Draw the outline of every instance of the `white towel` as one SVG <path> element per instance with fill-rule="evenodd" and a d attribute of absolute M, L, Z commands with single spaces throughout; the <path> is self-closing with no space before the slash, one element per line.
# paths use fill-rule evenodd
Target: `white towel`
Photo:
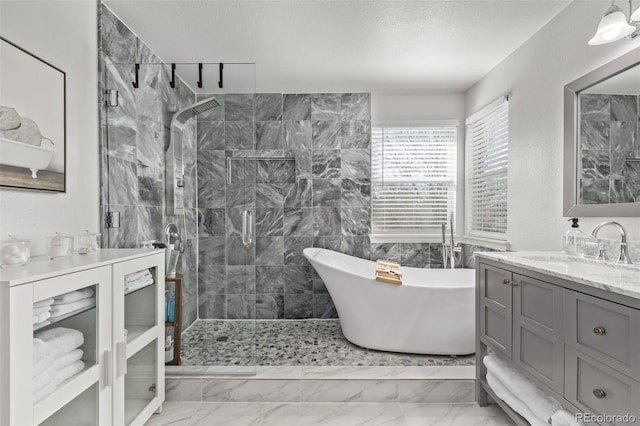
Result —
<path fill-rule="evenodd" d="M 34 395 L 44 388 L 51 384 L 55 385 L 54 381 L 56 377 L 56 372 L 50 364 L 49 367 L 36 376 L 33 377 L 33 393 Z"/>
<path fill-rule="evenodd" d="M 95 293 L 93 288 L 89 287 L 83 289 L 70 292 L 60 295 L 55 297 L 54 306 L 61 304 L 66 304 L 74 302 L 92 297 Z"/>
<path fill-rule="evenodd" d="M 33 303 L 33 308 L 40 308 L 52 305 L 54 303 L 54 299 L 52 298 L 48 298 L 50 299 L 47 299 Z"/>
<path fill-rule="evenodd" d="M 125 278 L 125 282 L 130 282 L 146 278 L 152 276 L 151 272 L 147 269 L 140 271 L 126 275 Z"/>
<path fill-rule="evenodd" d="M 37 337 L 33 339 L 33 363 L 34 365 L 40 361 L 47 358 L 51 358 L 51 354 L 49 352 L 49 348 L 46 342 Z"/>
<path fill-rule="evenodd" d="M 531 426 L 548 426 L 549 423 L 535 415 L 527 404 L 517 397 L 498 379 L 489 372 L 487 372 L 486 378 L 489 385 L 496 395 L 530 423 Z"/>
<path fill-rule="evenodd" d="M 562 408 L 561 404 L 541 389 L 534 383 L 516 370 L 507 362 L 496 355 L 491 354 L 484 357 L 483 361 L 486 366 L 488 371 L 522 401 L 526 403 L 534 414 L 549 424 L 552 415 Z"/>
<path fill-rule="evenodd" d="M 33 377 L 39 376 L 40 375 L 46 370 L 51 367 L 54 361 L 55 360 L 51 357 L 48 356 L 38 361 L 33 363 Z"/>
<path fill-rule="evenodd" d="M 585 426 L 582 422 L 577 421 L 574 414 L 564 409 L 561 409 L 552 415 L 551 420 L 551 424 L 554 426 Z"/>
<path fill-rule="evenodd" d="M 51 357 L 56 358 L 70 352 L 79 347 L 84 343 L 84 335 L 78 330 L 60 327 L 55 327 L 37 334 L 34 337 L 43 341 L 48 344 L 48 352 Z"/>
<path fill-rule="evenodd" d="M 38 314 L 34 314 L 33 317 L 33 325 L 38 324 L 43 322 L 47 320 L 53 315 L 49 311 Z"/>
<path fill-rule="evenodd" d="M 76 362 L 77 361 L 82 359 L 83 353 L 83 349 L 76 349 L 68 353 L 60 356 L 54 359 L 52 363 L 53 369 L 57 371 L 62 369 Z"/>
<path fill-rule="evenodd" d="M 74 302 L 63 304 L 58 305 L 54 304 L 51 311 L 51 317 L 53 318 L 90 306 L 95 305 L 95 297 L 89 297 L 91 298 L 84 299 Z"/>
<path fill-rule="evenodd" d="M 38 315 L 42 313 L 49 312 L 50 312 L 51 308 L 51 305 L 46 305 L 48 306 L 40 307 L 34 307 L 33 309 L 33 313 L 34 315 Z"/>
<path fill-rule="evenodd" d="M 149 274 L 148 276 L 144 276 L 133 280 L 129 280 L 125 281 L 125 287 L 135 285 L 141 282 L 153 281 L 153 276 L 152 276 Z"/>
<path fill-rule="evenodd" d="M 55 391 L 56 387 L 53 383 L 49 383 L 43 387 L 37 390 L 37 392 L 34 388 L 33 399 L 34 404 L 37 403 L 43 399 L 47 396 Z"/>
<path fill-rule="evenodd" d="M 127 293 L 145 287 L 154 283 L 154 279 L 147 279 L 149 280 L 141 281 L 127 285 L 125 285 L 125 292 Z"/>
<path fill-rule="evenodd" d="M 84 362 L 79 360 L 70 365 L 69 365 L 58 371 L 53 382 L 56 387 L 66 380 L 77 374 L 83 370 L 85 365 Z"/>

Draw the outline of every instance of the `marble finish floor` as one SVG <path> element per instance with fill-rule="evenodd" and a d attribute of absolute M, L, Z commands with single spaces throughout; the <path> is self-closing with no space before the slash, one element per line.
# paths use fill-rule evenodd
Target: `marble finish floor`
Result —
<path fill-rule="evenodd" d="M 189 426 L 201 425 L 214 426 L 220 425 L 298 426 L 308 425 L 321 426 L 388 425 L 406 426 L 451 425 L 461 426 L 482 425 L 487 426 L 510 425 L 514 424 L 499 407 L 492 405 L 485 407 L 480 407 L 474 403 L 452 404 L 388 403 L 244 403 L 178 402 L 164 402 L 162 414 L 154 414 L 146 424 L 148 426 L 174 425 Z"/>
<path fill-rule="evenodd" d="M 474 366 L 474 355 L 454 357 L 405 354 L 385 352 L 365 349 L 348 342 L 344 337 L 337 319 L 322 320 L 199 320 L 182 335 L 181 359 L 184 366 L 381 366 Z"/>

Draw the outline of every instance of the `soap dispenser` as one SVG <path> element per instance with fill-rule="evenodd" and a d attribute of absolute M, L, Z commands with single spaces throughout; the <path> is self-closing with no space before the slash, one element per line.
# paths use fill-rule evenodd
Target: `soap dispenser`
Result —
<path fill-rule="evenodd" d="M 565 233 L 563 243 L 563 250 L 565 253 L 573 255 L 582 254 L 584 250 L 583 249 L 584 242 L 582 238 L 583 235 L 579 228 L 578 218 L 573 218 L 568 220 L 572 222 L 571 228 Z"/>

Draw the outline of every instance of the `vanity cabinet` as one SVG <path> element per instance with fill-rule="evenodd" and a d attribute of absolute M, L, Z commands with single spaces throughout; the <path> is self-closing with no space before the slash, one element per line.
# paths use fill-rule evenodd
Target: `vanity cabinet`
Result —
<path fill-rule="evenodd" d="M 0 307 L 4 313 L 0 328 L 0 340 L 5 343 L 0 350 L 0 425 L 66 424 L 81 425 L 107 424 L 112 425 L 143 424 L 160 406 L 164 398 L 163 340 L 164 251 L 121 249 L 102 251 L 98 254 L 72 257 L 53 261 L 35 259 L 23 267 L 0 270 Z M 34 336 L 59 328 L 74 329 L 83 334 L 81 346 L 83 368 L 39 396 L 37 391 L 54 382 L 49 375 L 46 379 L 35 371 L 39 348 L 34 347 Z M 90 293 L 86 305 L 35 324 L 39 304 L 50 304 L 52 299 L 77 290 Z M 126 274 L 149 270 L 147 280 L 133 291 L 125 292 Z M 54 376 L 63 368 L 52 369 Z"/>
<path fill-rule="evenodd" d="M 536 383 L 570 411 L 605 415 L 630 414 L 640 420 L 640 332 L 640 311 L 637 300 L 616 295 L 611 295 L 601 289 L 589 287 L 535 271 L 479 257 L 477 261 L 477 340 L 476 361 L 479 405 L 485 405 L 491 390 L 486 381 L 486 370 L 482 361 L 488 349 L 510 362 L 514 367 Z M 527 423 L 502 403 L 503 407 L 520 425 Z"/>

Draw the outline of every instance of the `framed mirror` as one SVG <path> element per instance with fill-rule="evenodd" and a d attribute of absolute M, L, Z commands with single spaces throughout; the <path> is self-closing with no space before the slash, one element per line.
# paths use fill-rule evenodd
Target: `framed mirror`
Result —
<path fill-rule="evenodd" d="M 638 48 L 566 85 L 564 92 L 564 217 L 611 216 L 640 216 L 640 48 Z"/>

